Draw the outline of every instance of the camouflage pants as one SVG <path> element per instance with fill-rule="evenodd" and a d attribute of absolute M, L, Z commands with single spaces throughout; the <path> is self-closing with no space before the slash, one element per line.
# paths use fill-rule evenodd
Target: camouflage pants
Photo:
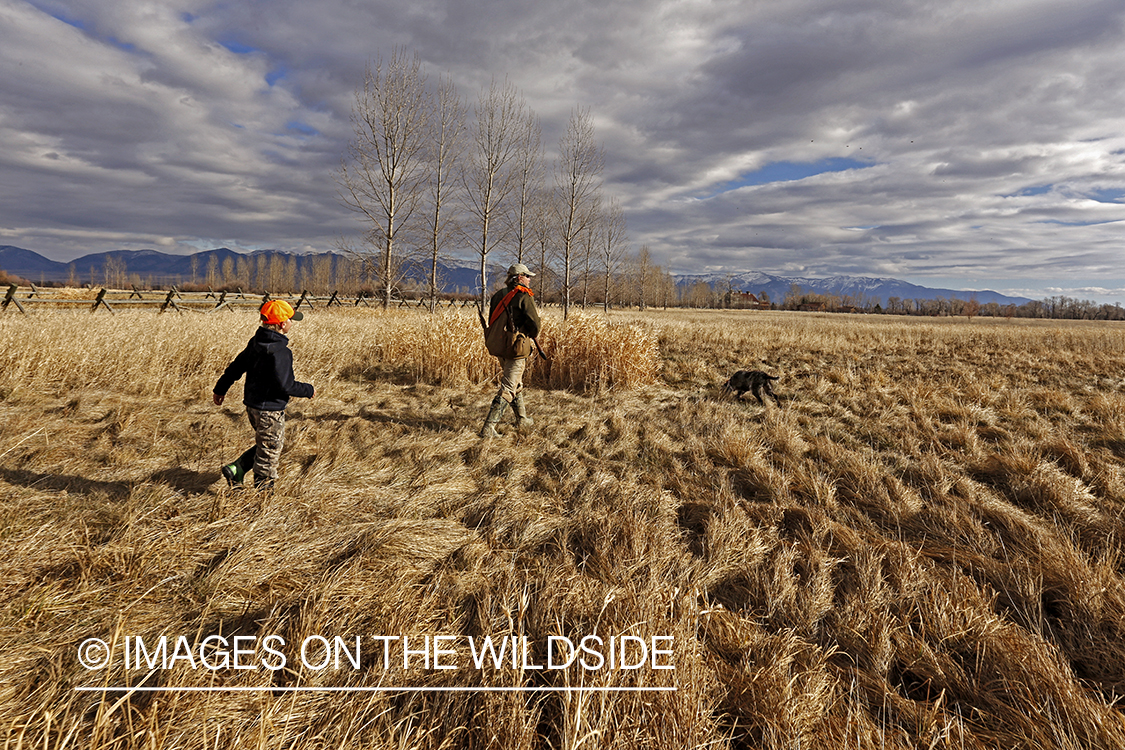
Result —
<path fill-rule="evenodd" d="M 499 394 L 505 401 L 510 402 L 522 392 L 523 387 L 522 380 L 528 358 L 508 359 L 500 358 L 502 371 Z"/>
<path fill-rule="evenodd" d="M 255 432 L 255 443 L 253 463 L 255 482 L 273 481 L 277 478 L 279 461 L 284 441 L 285 411 L 265 411 L 247 407 L 247 416 Z"/>

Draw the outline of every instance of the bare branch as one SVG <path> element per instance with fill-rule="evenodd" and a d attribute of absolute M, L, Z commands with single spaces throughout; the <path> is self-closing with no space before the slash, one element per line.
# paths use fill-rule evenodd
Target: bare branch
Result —
<path fill-rule="evenodd" d="M 610 200 L 609 206 L 606 212 L 600 235 L 600 244 L 602 268 L 604 273 L 603 310 L 607 313 L 611 305 L 611 281 L 620 268 L 627 243 L 626 222 L 624 212 L 616 198 Z"/>
<path fill-rule="evenodd" d="M 471 226 L 466 230 L 480 258 L 482 310 L 487 303 L 487 260 L 490 253 L 508 237 L 507 226 L 502 220 L 502 210 L 516 185 L 512 164 L 519 152 L 520 125 L 526 122 L 528 108 L 522 96 L 512 84 L 506 83 L 501 87 L 494 80 L 488 90 L 482 93 L 476 108 L 476 121 L 471 137 L 463 175 L 466 208 Z"/>
<path fill-rule="evenodd" d="M 555 189 L 557 197 L 552 206 L 559 214 L 554 218 L 561 233 L 560 241 L 563 266 L 563 299 L 564 319 L 568 316 L 570 304 L 571 280 L 571 264 L 574 258 L 576 240 L 589 226 L 595 218 L 601 186 L 601 174 L 604 168 L 604 152 L 596 143 L 592 121 L 588 109 L 577 108 L 573 113 L 566 132 L 560 141 L 559 154 L 555 172 Z"/>
<path fill-rule="evenodd" d="M 367 224 L 365 241 L 379 257 L 378 280 L 383 292 L 383 305 L 389 306 L 395 284 L 399 279 L 404 258 L 400 246 L 409 247 L 407 239 L 418 230 L 412 223 L 429 176 L 428 165 L 430 100 L 419 56 L 408 58 L 404 52 L 395 48 L 386 67 L 379 61 L 366 69 L 363 87 L 357 93 L 352 115 L 355 138 L 348 147 L 348 155 L 337 175 L 341 201 Z"/>
<path fill-rule="evenodd" d="M 427 208 L 425 220 L 426 247 L 429 264 L 428 292 L 431 313 L 435 310 L 440 281 L 438 268 L 446 246 L 458 229 L 456 212 L 449 207 L 456 188 L 461 182 L 460 173 L 466 142 L 466 108 L 450 77 L 442 77 L 432 104 L 429 160 L 430 164 L 430 177 L 427 193 Z"/>

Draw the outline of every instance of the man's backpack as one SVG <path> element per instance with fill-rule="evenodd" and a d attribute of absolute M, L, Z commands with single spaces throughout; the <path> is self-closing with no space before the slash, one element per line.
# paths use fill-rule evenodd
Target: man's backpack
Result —
<path fill-rule="evenodd" d="M 516 359 L 529 356 L 532 350 L 532 340 L 517 329 L 510 304 L 520 292 L 530 293 L 525 287 L 517 286 L 504 297 L 492 313 L 485 331 L 486 348 L 491 355 L 506 359 Z"/>

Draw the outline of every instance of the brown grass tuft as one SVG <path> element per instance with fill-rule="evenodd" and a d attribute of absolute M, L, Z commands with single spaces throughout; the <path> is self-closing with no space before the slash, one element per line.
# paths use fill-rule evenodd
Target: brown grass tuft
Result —
<path fill-rule="evenodd" d="M 653 384 L 659 375 L 660 355 L 656 336 L 650 329 L 637 325 L 612 323 L 603 316 L 575 312 L 560 326 L 548 326 L 540 340 L 551 358 L 535 370 L 532 381 L 548 387 L 600 392 L 609 388 L 630 388 Z"/>

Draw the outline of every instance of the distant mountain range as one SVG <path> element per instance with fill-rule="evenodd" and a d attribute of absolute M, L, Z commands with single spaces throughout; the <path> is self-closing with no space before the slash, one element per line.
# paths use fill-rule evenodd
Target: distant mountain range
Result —
<path fill-rule="evenodd" d="M 73 278 L 76 283 L 98 285 L 104 282 L 106 264 L 111 258 L 124 264 L 127 276 L 136 275 L 142 282 L 158 286 L 178 285 L 189 282 L 204 283 L 213 257 L 219 274 L 226 260 L 256 262 L 262 259 L 280 258 L 286 261 L 293 259 L 303 266 L 312 264 L 317 258 L 329 258 L 334 263 L 346 257 L 338 253 L 298 254 L 269 250 L 245 254 L 222 248 L 185 255 L 174 255 L 152 250 L 126 250 L 89 254 L 68 262 L 53 261 L 35 252 L 13 246 L 0 246 L 0 270 L 35 283 L 45 281 L 66 283 Z M 447 291 L 475 293 L 479 288 L 479 267 L 469 262 L 451 261 L 438 266 Z M 426 277 L 426 269 L 416 265 L 406 269 L 405 278 L 423 281 Z M 492 265 L 489 278 L 495 279 L 504 269 Z"/>
<path fill-rule="evenodd" d="M 243 256 L 225 247 L 188 256 L 168 254 L 153 250 L 123 251 L 89 254 L 67 263 L 51 260 L 35 252 L 12 246 L 0 246 L 0 269 L 34 282 L 43 281 L 67 282 L 73 268 L 73 276 L 78 283 L 90 283 L 93 276 L 95 285 L 104 274 L 105 264 L 110 257 L 123 261 L 129 274 L 136 274 L 142 279 L 150 278 L 162 280 L 173 277 L 190 280 L 192 276 L 192 257 L 196 257 L 196 276 L 203 276 L 210 257 L 215 256 L 220 267 L 226 258 L 237 259 Z"/>
<path fill-rule="evenodd" d="M 188 255 L 173 255 L 153 250 L 123 251 L 90 254 L 66 263 L 51 260 L 35 252 L 12 246 L 0 246 L 0 270 L 36 282 L 43 281 L 66 282 L 72 277 L 79 283 L 101 284 L 107 262 L 111 257 L 125 264 L 126 272 L 154 285 L 165 286 L 193 281 L 204 282 L 212 257 L 219 270 L 227 259 L 256 261 L 259 256 L 280 257 L 287 261 L 292 258 L 303 265 L 325 256 L 335 261 L 343 257 L 335 252 L 316 255 L 298 255 L 276 251 L 259 251 L 249 254 L 241 254 L 224 247 Z M 982 304 L 992 303 L 1021 305 L 1031 301 L 1027 298 L 1007 296 L 990 290 L 968 291 L 924 287 L 891 278 L 844 276 L 824 278 L 786 277 L 755 271 L 733 273 L 674 275 L 677 286 L 684 290 L 702 281 L 721 293 L 729 289 L 759 294 L 765 292 L 773 303 L 780 303 L 795 285 L 807 293 L 852 297 L 860 302 L 876 300 L 885 308 L 892 297 L 920 300 L 940 298 L 968 300 L 974 298 Z M 451 261 L 441 265 L 446 291 L 461 291 L 475 294 L 479 289 L 479 269 L 472 262 Z M 407 278 L 425 279 L 424 269 L 416 267 L 407 271 Z M 504 271 L 499 265 L 490 268 L 490 279 L 496 279 Z"/>
<path fill-rule="evenodd" d="M 982 304 L 990 303 L 1022 305 L 1032 301 L 1028 298 L 1007 296 L 990 290 L 968 291 L 924 287 L 892 278 L 878 277 L 839 276 L 823 278 L 787 277 L 752 271 L 731 274 L 717 273 L 699 275 L 676 275 L 677 286 L 682 289 L 703 281 L 717 291 L 724 292 L 728 289 L 753 293 L 759 296 L 764 290 L 774 304 L 782 302 L 795 284 L 802 292 L 842 297 L 849 296 L 861 303 L 868 300 L 877 300 L 881 306 L 886 307 L 890 298 L 896 297 L 902 300 L 958 299 L 967 301 L 974 298 Z"/>

